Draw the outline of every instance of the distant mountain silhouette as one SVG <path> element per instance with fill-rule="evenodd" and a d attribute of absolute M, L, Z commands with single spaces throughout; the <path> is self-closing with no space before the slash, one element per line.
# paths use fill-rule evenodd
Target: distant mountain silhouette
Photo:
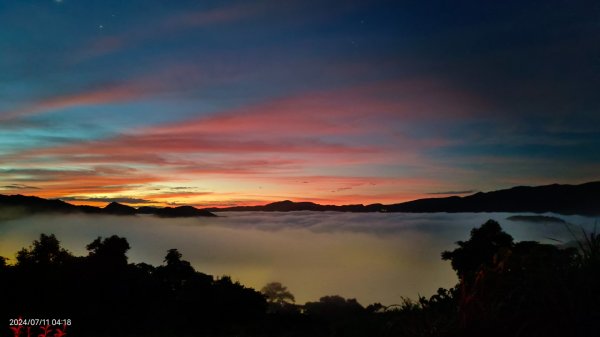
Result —
<path fill-rule="evenodd" d="M 352 205 L 322 205 L 311 202 L 294 202 L 289 200 L 285 200 L 260 206 L 238 206 L 223 208 L 206 208 L 204 209 L 212 212 L 225 211 L 260 211 L 275 212 L 302 211 L 327 211 L 350 212 L 377 212 L 384 211 L 387 206 L 380 204 L 364 205 L 360 204 Z"/>
<path fill-rule="evenodd" d="M 162 217 L 215 217 L 216 215 L 208 211 L 195 208 L 191 206 L 183 206 L 174 208 L 168 207 L 164 208 L 154 207 L 141 207 L 137 209 L 132 207 L 115 202 L 109 204 L 103 208 L 85 205 L 81 206 L 73 205 L 60 200 L 53 200 L 45 199 L 33 196 L 13 195 L 0 195 L 0 208 L 9 208 L 17 210 L 24 214 L 56 213 L 65 214 L 81 213 L 90 214 L 124 215 L 151 214 Z"/>
<path fill-rule="evenodd" d="M 97 210 L 100 214 L 100 209 L 96 207 L 87 206 L 81 209 L 77 206 L 58 200 L 49 200 L 33 196 L 13 195 L 0 195 L 0 207 L 9 207 L 16 208 L 24 212 L 31 213 L 45 213 L 49 212 L 56 213 L 74 213 L 79 212 L 92 213 Z"/>
<path fill-rule="evenodd" d="M 565 214 L 600 214 L 600 182 L 592 182 L 578 185 L 561 185 L 557 184 L 533 187 L 519 186 L 508 189 L 484 193 L 480 192 L 464 197 L 455 197 L 422 199 L 388 206 L 388 211 L 399 212 L 533 212 L 538 213 L 551 212 Z"/>
<path fill-rule="evenodd" d="M 600 214 L 600 182 L 590 182 L 585 184 L 575 185 L 561 185 L 557 184 L 533 187 L 521 186 L 486 193 L 482 192 L 463 197 L 455 196 L 440 198 L 429 198 L 388 205 L 379 204 L 361 205 L 321 205 L 310 202 L 293 202 L 288 200 L 272 203 L 262 206 L 242 206 L 222 208 L 208 208 L 204 209 L 212 212 L 227 211 L 277 211 L 281 212 L 294 211 L 330 211 L 353 212 L 411 212 L 415 213 L 444 212 L 533 212 L 538 213 L 551 212 L 563 214 L 585 214 L 596 215 Z"/>
<path fill-rule="evenodd" d="M 210 208 L 200 209 L 190 206 L 168 207 L 163 208 L 146 206 L 135 208 L 114 202 L 103 208 L 91 206 L 77 206 L 58 200 L 50 200 L 32 196 L 12 195 L 0 195 L 0 207 L 13 207 L 27 214 L 44 213 L 77 213 L 123 215 L 150 214 L 162 217 L 195 217 L 202 216 L 206 217 L 217 216 L 211 212 L 236 211 L 260 211 L 271 212 L 308 211 L 367 212 L 402 212 L 419 213 L 442 212 L 530 212 L 539 213 L 552 212 L 562 214 L 573 214 L 600 215 L 600 182 L 590 182 L 585 184 L 575 185 L 561 185 L 557 184 L 533 187 L 521 186 L 486 193 L 482 192 L 463 197 L 455 196 L 440 198 L 429 198 L 394 204 L 385 205 L 380 203 L 365 205 L 361 204 L 351 205 L 322 205 L 311 202 L 295 202 L 287 200 L 260 206 L 240 206 L 221 208 Z"/>
<path fill-rule="evenodd" d="M 564 224 L 568 223 L 566 221 L 560 218 L 552 216 L 536 215 L 517 215 L 513 216 L 510 216 L 506 218 L 507 220 L 514 221 L 518 221 L 534 223 L 547 223 Z"/>
<path fill-rule="evenodd" d="M 162 217 L 194 217 L 198 216 L 215 217 L 216 215 L 206 210 L 196 208 L 191 206 L 167 207 L 163 208 L 155 207 L 151 207 L 145 206 L 137 209 L 137 214 L 153 214 Z"/>
<path fill-rule="evenodd" d="M 103 208 L 104 212 L 104 213 L 116 215 L 134 215 L 138 212 L 135 208 L 121 204 L 116 202 L 112 202 Z"/>

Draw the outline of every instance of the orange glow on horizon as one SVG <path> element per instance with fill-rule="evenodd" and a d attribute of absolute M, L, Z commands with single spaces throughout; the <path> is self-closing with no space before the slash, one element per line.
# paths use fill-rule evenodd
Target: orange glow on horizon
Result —
<path fill-rule="evenodd" d="M 385 204 L 394 204 L 423 198 L 442 197 L 446 195 L 433 196 L 421 193 L 410 193 L 394 195 L 375 195 L 366 197 L 362 195 L 342 195 L 334 197 L 285 197 L 253 196 L 252 199 L 242 195 L 238 196 L 228 195 L 210 194 L 209 197 L 201 196 L 201 198 L 175 196 L 166 198 L 164 194 L 157 197 L 152 195 L 141 195 L 124 197 L 120 195 L 111 197 L 94 195 L 90 196 L 80 196 L 72 198 L 65 197 L 59 193 L 40 193 L 32 192 L 8 193 L 0 190 L 0 194 L 5 194 L 9 195 L 18 194 L 29 196 L 34 196 L 49 199 L 61 199 L 70 204 L 81 206 L 87 206 L 104 207 L 114 201 L 133 207 L 149 206 L 158 207 L 173 207 L 186 205 L 193 206 L 197 208 L 213 208 L 211 207 L 223 208 L 237 206 L 260 206 L 279 201 L 288 200 L 295 202 L 311 202 L 323 205 L 354 205 L 361 204 L 366 205 L 378 203 Z M 129 202 L 125 199 L 140 200 L 135 202 Z"/>

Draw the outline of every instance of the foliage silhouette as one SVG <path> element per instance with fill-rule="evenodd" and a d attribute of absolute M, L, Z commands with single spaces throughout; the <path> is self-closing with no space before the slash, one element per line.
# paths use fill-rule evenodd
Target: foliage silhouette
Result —
<path fill-rule="evenodd" d="M 295 298 L 293 294 L 288 291 L 287 287 L 283 286 L 280 282 L 271 282 L 264 286 L 260 291 L 266 296 L 268 303 L 275 303 L 279 304 L 286 303 L 295 302 Z"/>
<path fill-rule="evenodd" d="M 338 296 L 324 296 L 319 301 L 296 305 L 292 294 L 279 282 L 268 283 L 260 292 L 244 286 L 227 276 L 215 277 L 196 271 L 177 249 L 168 249 L 162 265 L 156 267 L 145 263 L 129 263 L 127 256 L 130 246 L 126 239 L 114 235 L 107 238 L 97 238 L 87 246 L 88 256 L 76 257 L 60 246 L 60 241 L 53 235 L 42 234 L 30 247 L 18 250 L 15 265 L 7 264 L 5 258 L 0 257 L 0 318 L 39 317 L 71 318 L 74 324 L 59 333 L 74 336 L 245 336 L 349 336 L 582 336 L 597 332 L 596 322 L 600 319 L 600 237 L 595 233 L 583 233 L 577 247 L 563 247 L 532 242 L 515 242 L 495 221 L 491 220 L 472 231 L 468 241 L 458 241 L 456 249 L 442 253 L 443 259 L 448 260 L 459 276 L 459 283 L 452 289 L 440 289 L 429 298 L 420 297 L 415 301 L 405 298 L 397 305 L 385 306 L 377 303 L 364 307 L 354 299 L 348 299 Z M 9 327 L 0 327 L 0 336 L 10 335 Z"/>
<path fill-rule="evenodd" d="M 126 266 L 128 260 L 126 253 L 130 248 L 130 246 L 126 239 L 114 235 L 110 237 L 103 239 L 99 237 L 85 247 L 89 252 L 89 260 L 112 267 L 119 267 Z"/>
<path fill-rule="evenodd" d="M 54 264 L 62 264 L 68 261 L 72 257 L 70 253 L 64 249 L 60 248 L 60 244 L 54 234 L 49 235 L 41 234 L 39 240 L 35 240 L 29 249 L 25 248 L 16 253 L 17 264 L 24 265 L 39 265 L 48 266 Z"/>
<path fill-rule="evenodd" d="M 261 289 L 261 293 L 265 296 L 268 304 L 268 313 L 285 312 L 298 312 L 298 307 L 294 304 L 295 300 L 294 295 L 284 286 L 279 282 L 270 282 Z"/>
<path fill-rule="evenodd" d="M 443 258 L 451 260 L 452 266 L 460 276 L 458 302 L 459 335 L 466 336 L 582 336 L 592 331 L 591 321 L 598 317 L 600 313 L 598 306 L 600 295 L 598 287 L 598 266 L 586 270 L 580 261 L 585 260 L 588 255 L 585 251 L 528 241 L 513 243 L 512 237 L 502 231 L 497 222 L 489 221 L 478 229 L 472 231 L 470 241 L 458 242 L 459 247 L 453 251 L 443 253 Z"/>
<path fill-rule="evenodd" d="M 129 264 L 126 254 L 130 247 L 126 239 L 116 236 L 96 239 L 86 247 L 90 253 L 85 257 L 75 257 L 61 247 L 55 236 L 43 234 L 31 246 L 18 251 L 16 265 L 0 267 L 0 287 L 5 290 L 1 296 L 0 301 L 11 305 L 0 305 L 0 313 L 2 318 L 33 317 L 54 317 L 71 318 L 75 323 L 68 334 L 75 336 L 128 336 L 142 334 L 149 336 L 185 336 L 193 334 L 234 335 L 242 331 L 251 331 L 256 323 L 261 320 L 266 310 L 266 301 L 260 293 L 233 282 L 228 278 L 215 279 L 211 276 L 195 271 L 189 262 L 182 260 L 181 254 L 174 249 L 168 251 L 165 258 L 165 265 L 154 267 L 145 263 Z"/>
<path fill-rule="evenodd" d="M 442 260 L 450 260 L 453 268 L 457 273 L 460 278 L 472 278 L 475 272 L 483 265 L 490 266 L 493 262 L 495 255 L 502 249 L 511 247 L 513 243 L 513 238 L 508 234 L 503 232 L 497 221 L 489 220 L 479 228 L 474 228 L 471 232 L 471 237 L 467 242 L 457 241 L 458 248 L 452 251 L 444 251 L 442 254 Z"/>

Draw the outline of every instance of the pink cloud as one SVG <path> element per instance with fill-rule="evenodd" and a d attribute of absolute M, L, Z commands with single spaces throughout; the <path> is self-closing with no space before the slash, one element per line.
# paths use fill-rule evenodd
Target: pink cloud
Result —
<path fill-rule="evenodd" d="M 213 192 L 198 192 L 190 191 L 192 192 L 184 191 L 182 192 L 171 192 L 153 193 L 144 195 L 144 197 L 152 200 L 173 199 L 177 198 L 182 199 L 207 196 L 213 194 Z"/>
<path fill-rule="evenodd" d="M 419 164 L 423 159 L 419 154 L 422 149 L 447 145 L 447 140 L 439 138 L 414 139 L 393 129 L 392 124 L 418 123 L 421 118 L 434 118 L 422 112 L 413 114 L 412 103 L 403 99 L 397 100 L 393 93 L 411 89 L 410 84 L 393 82 L 309 93 L 274 100 L 209 116 L 192 119 L 181 122 L 133 130 L 129 133 L 108 139 L 33 150 L 11 156 L 11 160 L 35 159 L 37 157 L 52 158 L 73 164 L 127 163 L 148 164 L 182 170 L 193 170 L 199 173 L 243 174 L 253 172 L 272 172 L 273 167 L 290 169 L 289 160 L 296 160 L 294 169 L 299 171 L 316 163 L 334 166 L 341 166 L 353 163 L 369 163 L 402 161 L 406 164 L 414 163 Z M 136 90 L 96 93 L 59 99 L 41 105 L 48 107 L 68 106 L 129 97 Z M 276 154 L 289 162 L 273 165 L 274 160 L 268 160 L 262 165 L 251 165 L 236 163 L 232 156 L 245 156 L 244 160 L 254 160 L 256 164 L 266 156 L 271 157 Z M 377 145 L 361 145 L 371 134 L 388 139 L 388 144 L 379 139 Z M 223 159 L 211 159 L 215 155 L 230 157 Z M 429 86 L 420 82 L 414 85 L 420 88 Z M 196 157 L 206 155 L 201 160 Z"/>
<path fill-rule="evenodd" d="M 257 16 L 269 9 L 268 3 L 252 2 L 201 10 L 180 12 L 157 20 L 143 23 L 143 25 L 134 26 L 125 32 L 118 35 L 104 36 L 93 40 L 74 57 L 74 62 L 80 62 L 84 60 L 106 55 L 150 41 L 156 40 L 160 38 L 167 38 L 182 30 L 198 28 L 240 22 Z M 149 30 L 149 24 L 156 28 Z"/>
<path fill-rule="evenodd" d="M 167 28 L 176 29 L 210 26 L 225 23 L 238 22 L 245 19 L 253 17 L 260 13 L 265 11 L 268 8 L 265 3 L 257 2 L 247 3 L 238 4 L 226 7 L 221 7 L 205 10 L 201 10 L 189 12 L 185 12 L 172 16 L 163 23 L 163 27 Z"/>
<path fill-rule="evenodd" d="M 324 91 L 309 92 L 174 123 L 137 129 L 113 138 L 31 150 L 9 156 L 4 156 L 4 160 L 32 165 L 47 162 L 63 165 L 93 166 L 97 172 L 88 176 L 52 177 L 40 176 L 46 187 L 63 195 L 78 195 L 102 190 L 102 185 L 121 186 L 132 180 L 136 183 L 191 181 L 211 175 L 275 186 L 277 190 L 285 189 L 290 197 L 299 196 L 335 200 L 339 203 L 359 200 L 359 196 L 369 201 L 411 198 L 394 192 L 420 186 L 424 192 L 414 191 L 408 195 L 422 194 L 439 187 L 439 182 L 429 179 L 402 178 L 402 172 L 398 172 L 398 177 L 345 177 L 355 164 L 369 166 L 371 171 L 381 164 L 399 166 L 408 165 L 419 170 L 424 177 L 437 177 L 437 166 L 422 155 L 422 150 L 449 145 L 449 141 L 441 137 L 414 138 L 404 131 L 432 119 L 446 119 L 467 118 L 480 103 L 466 95 L 431 81 L 403 81 L 376 83 Z M 136 97 L 137 90 L 115 90 L 102 93 L 95 93 L 58 99 L 40 104 L 46 108 L 63 107 Z M 144 171 L 120 172 L 111 167 L 97 166 L 116 163 L 144 167 Z M 241 192 L 231 198 L 255 198 Z M 194 196 L 184 193 L 174 197 Z M 377 137 L 375 142 L 368 141 L 372 137 Z M 128 191 L 126 186 L 118 191 Z M 140 190 L 134 196 L 139 197 Z"/>
<path fill-rule="evenodd" d="M 369 132 L 385 130 L 387 126 L 396 124 L 421 122 L 432 119 L 464 118 L 470 116 L 483 104 L 463 92 L 449 88 L 439 83 L 432 81 L 418 80 L 420 81 L 401 81 L 377 83 L 325 91 L 309 92 L 294 96 L 279 98 L 253 106 L 223 112 L 213 116 L 204 117 L 141 131 L 158 134 L 165 133 L 199 133 L 211 135 L 227 133 L 256 133 L 262 136 L 301 135 L 305 134 L 312 135 L 363 134 Z"/>
<path fill-rule="evenodd" d="M 131 162 L 138 158 L 157 158 L 150 156 L 140 156 L 140 154 L 148 155 L 155 153 L 166 155 L 204 153 L 267 153 L 318 153 L 322 154 L 365 153 L 375 152 L 375 149 L 359 146 L 354 147 L 312 139 L 292 140 L 276 140 L 272 141 L 235 139 L 216 139 L 200 135 L 186 134 L 180 135 L 174 134 L 150 135 L 123 136 L 103 141 L 98 141 L 52 148 L 41 149 L 29 151 L 27 155 L 63 156 L 67 158 L 72 157 L 84 157 L 93 161 L 96 155 L 102 161 L 108 161 L 110 156 L 117 156 L 120 161 Z"/>
<path fill-rule="evenodd" d="M 39 114 L 47 112 L 79 106 L 85 106 L 103 104 L 107 104 L 132 100 L 138 98 L 143 95 L 143 91 L 139 88 L 134 86 L 119 85 L 117 86 L 112 86 L 75 93 L 60 95 L 40 100 L 23 108 L 9 111 L 0 112 L 0 120 L 9 120 L 26 116 Z"/>
<path fill-rule="evenodd" d="M 4 177 L 16 181 L 34 181 L 38 189 L 28 192 L 37 196 L 49 198 L 54 198 L 62 196 L 81 195 L 85 194 L 110 193 L 131 191 L 132 187 L 141 184 L 146 184 L 160 181 L 161 179 L 146 173 L 138 172 L 127 174 L 109 175 L 101 174 L 91 171 L 68 171 L 62 172 L 54 171 L 45 173 L 41 171 L 31 173 L 29 178 L 16 178 Z"/>
<path fill-rule="evenodd" d="M 178 173 L 185 175 L 218 174 L 216 175 L 234 175 L 252 177 L 262 174 L 277 174 L 293 172 L 298 172 L 307 161 L 281 159 L 283 160 L 250 160 L 222 159 L 217 162 L 205 162 L 199 161 L 189 165 L 177 166 L 172 170 Z"/>
<path fill-rule="evenodd" d="M 193 84 L 197 85 L 203 77 L 199 68 L 185 65 L 170 65 L 157 69 L 151 73 L 125 80 L 120 83 L 81 89 L 77 91 L 54 95 L 44 98 L 38 99 L 19 108 L 11 110 L 0 111 L 0 121 L 12 122 L 26 116 L 35 115 L 76 107 L 102 105 L 135 101 L 151 95 L 155 96 L 164 93 L 175 92 L 182 86 Z"/>

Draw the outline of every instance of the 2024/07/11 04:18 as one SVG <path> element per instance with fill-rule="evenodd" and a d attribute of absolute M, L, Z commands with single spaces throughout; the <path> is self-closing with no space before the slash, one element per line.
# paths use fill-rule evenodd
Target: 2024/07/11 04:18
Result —
<path fill-rule="evenodd" d="M 69 326 L 73 323 L 71 319 L 28 319 L 19 318 L 17 319 L 9 319 L 9 327 L 13 334 L 13 337 L 27 337 L 36 336 L 36 330 L 37 326 L 37 331 L 42 333 L 37 334 L 38 337 L 62 337 L 66 335 L 67 326 Z"/>
<path fill-rule="evenodd" d="M 43 326 L 47 325 L 56 326 L 71 326 L 71 319 L 50 319 L 44 318 L 46 319 L 33 318 L 29 319 L 25 318 L 17 318 L 15 319 L 9 319 L 9 326 Z"/>

